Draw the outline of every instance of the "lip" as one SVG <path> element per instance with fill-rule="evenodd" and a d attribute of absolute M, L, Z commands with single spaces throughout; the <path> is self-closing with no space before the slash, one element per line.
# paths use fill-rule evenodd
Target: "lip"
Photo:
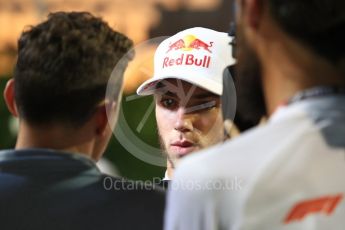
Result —
<path fill-rule="evenodd" d="M 180 158 L 190 153 L 191 152 L 195 151 L 197 149 L 197 145 L 194 143 L 190 141 L 186 140 L 182 140 L 178 141 L 171 143 L 171 150 L 175 153 L 176 153 L 179 158 Z"/>

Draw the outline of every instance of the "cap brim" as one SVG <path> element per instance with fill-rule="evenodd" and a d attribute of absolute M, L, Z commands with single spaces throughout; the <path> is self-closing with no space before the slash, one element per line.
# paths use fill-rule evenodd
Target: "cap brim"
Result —
<path fill-rule="evenodd" d="M 159 76 L 161 77 L 154 77 L 146 81 L 139 86 L 137 90 L 137 94 L 142 96 L 154 94 L 156 90 L 156 86 L 160 81 L 168 79 L 179 79 L 185 81 L 189 83 L 197 86 L 213 93 L 218 95 L 222 95 L 223 88 L 222 84 L 219 83 L 212 80 L 208 78 L 199 78 L 198 77 L 197 82 L 195 77 L 174 76 L 167 76 L 163 77 Z"/>

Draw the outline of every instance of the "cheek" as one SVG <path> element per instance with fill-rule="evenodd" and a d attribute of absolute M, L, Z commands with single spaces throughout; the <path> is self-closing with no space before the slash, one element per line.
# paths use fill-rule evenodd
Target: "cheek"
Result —
<path fill-rule="evenodd" d="M 200 140 L 204 146 L 205 147 L 215 144 L 219 143 L 219 142 L 223 141 L 224 137 L 224 133 L 223 120 L 222 116 L 220 112 L 216 112 L 216 113 L 208 115 L 209 116 L 204 116 L 202 120 L 200 120 L 200 127 L 202 134 L 202 138 L 201 136 Z"/>
<path fill-rule="evenodd" d="M 214 110 L 207 113 L 201 114 L 199 120 L 197 125 L 196 123 L 197 128 L 205 134 L 206 134 L 213 131 L 213 130 L 217 128 L 219 129 L 219 126 L 222 125 L 222 119 L 221 114 L 219 109 L 215 110 Z"/>
<path fill-rule="evenodd" d="M 160 108 L 162 107 L 156 106 L 156 112 L 155 110 L 157 124 L 158 130 L 160 135 L 163 140 L 165 140 L 167 139 L 169 134 L 174 128 L 173 126 L 175 117 L 173 112 Z"/>

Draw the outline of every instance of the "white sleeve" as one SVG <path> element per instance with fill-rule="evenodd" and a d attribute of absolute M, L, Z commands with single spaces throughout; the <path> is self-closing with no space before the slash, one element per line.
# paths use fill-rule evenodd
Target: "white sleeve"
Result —
<path fill-rule="evenodd" d="M 173 180 L 169 187 L 165 216 L 164 229 L 167 230 L 217 230 L 221 229 L 219 225 L 219 215 L 217 215 L 219 208 L 217 208 L 219 197 L 216 191 L 212 189 L 212 183 L 208 183 L 206 179 L 201 179 L 202 177 L 197 172 L 198 170 L 191 168 L 191 165 L 183 164 L 176 172 Z"/>

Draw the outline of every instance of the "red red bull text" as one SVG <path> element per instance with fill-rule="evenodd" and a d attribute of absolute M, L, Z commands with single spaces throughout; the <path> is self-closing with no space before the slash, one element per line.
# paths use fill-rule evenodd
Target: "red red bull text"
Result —
<path fill-rule="evenodd" d="M 202 58 L 197 58 L 192 54 L 181 54 L 181 56 L 177 58 L 165 57 L 163 63 L 163 68 L 174 66 L 185 65 L 193 65 L 202 67 L 207 68 L 209 68 L 211 59 L 211 57 L 206 55 Z"/>

